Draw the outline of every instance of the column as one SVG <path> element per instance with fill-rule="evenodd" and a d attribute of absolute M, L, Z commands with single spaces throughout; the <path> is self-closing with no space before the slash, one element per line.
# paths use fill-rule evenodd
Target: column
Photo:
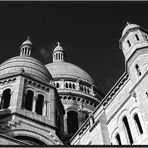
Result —
<path fill-rule="evenodd" d="M 84 116 L 83 118 L 83 111 L 82 113 L 81 108 L 78 113 L 78 127 L 82 127 L 81 126 L 84 122 L 84 118 L 83 120 Z"/>
<path fill-rule="evenodd" d="M 76 82 L 76 90 L 80 90 L 79 78 Z"/>
<path fill-rule="evenodd" d="M 36 104 L 37 96 L 34 96 L 33 99 L 32 112 L 35 112 L 36 106 Z"/>
<path fill-rule="evenodd" d="M 50 120 L 50 104 L 47 100 L 46 102 L 47 102 L 46 106 L 47 104 L 47 110 L 46 111 L 48 119 Z"/>
<path fill-rule="evenodd" d="M 45 100 L 44 99 L 43 110 L 43 116 L 47 116 L 47 103 L 49 103 Z"/>
<path fill-rule="evenodd" d="M 64 85 L 64 79 L 60 79 L 60 85 L 63 90 L 65 86 Z"/>
<path fill-rule="evenodd" d="M 29 55 L 31 55 L 31 50 L 29 50 Z"/>
<path fill-rule="evenodd" d="M 26 55 L 28 55 L 28 48 L 26 48 Z"/>
<path fill-rule="evenodd" d="M 2 94 L 0 94 L 0 110 L 2 106 Z"/>
<path fill-rule="evenodd" d="M 13 106 L 12 103 L 13 99 L 12 101 L 14 91 L 11 90 L 10 93 L 10 97 L 9 106 L 7 107 Z"/>
<path fill-rule="evenodd" d="M 90 90 L 90 94 L 94 96 L 94 88 L 93 87 L 95 86 L 92 85 Z"/>
<path fill-rule="evenodd" d="M 94 123 L 94 119 L 93 114 L 90 114 L 90 124 L 91 128 Z"/>
<path fill-rule="evenodd" d="M 68 134 L 67 121 L 67 111 L 64 116 L 64 131 L 65 135 Z"/>

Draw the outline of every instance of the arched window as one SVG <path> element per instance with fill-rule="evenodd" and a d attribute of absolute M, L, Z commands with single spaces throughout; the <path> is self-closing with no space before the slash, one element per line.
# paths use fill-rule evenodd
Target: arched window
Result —
<path fill-rule="evenodd" d="M 9 107 L 11 95 L 10 91 L 11 93 L 11 89 L 7 89 L 3 91 L 2 100 L 1 99 L 0 109 L 4 109 Z"/>
<path fill-rule="evenodd" d="M 84 92 L 86 92 L 86 87 L 84 87 Z"/>
<path fill-rule="evenodd" d="M 88 87 L 87 92 L 89 95 L 89 89 Z"/>
<path fill-rule="evenodd" d="M 75 84 L 73 84 L 73 89 L 75 89 Z"/>
<path fill-rule="evenodd" d="M 36 105 L 35 112 L 38 114 L 42 115 L 43 107 L 44 96 L 40 94 L 39 94 L 36 101 Z"/>
<path fill-rule="evenodd" d="M 128 46 L 131 47 L 131 44 L 129 40 L 127 40 Z"/>
<path fill-rule="evenodd" d="M 115 137 L 118 144 L 119 145 L 121 145 L 121 141 L 119 133 L 117 133 Z"/>
<path fill-rule="evenodd" d="M 70 82 L 69 84 L 69 88 L 72 88 L 72 86 Z"/>
<path fill-rule="evenodd" d="M 135 34 L 135 36 L 137 40 L 138 42 L 139 40 L 139 38 L 137 34 Z"/>
<path fill-rule="evenodd" d="M 33 97 L 34 95 L 33 91 L 29 90 L 28 89 L 27 93 L 24 103 L 24 107 L 27 111 L 28 110 L 32 111 Z"/>
<path fill-rule="evenodd" d="M 68 83 L 66 83 L 66 88 L 68 88 Z"/>
<path fill-rule="evenodd" d="M 136 64 L 135 67 L 137 72 L 140 77 L 141 73 L 141 72 L 138 64 Z"/>
<path fill-rule="evenodd" d="M 135 114 L 134 117 L 135 122 L 138 130 L 141 135 L 143 132 L 143 131 L 139 118 L 137 114 Z"/>
<path fill-rule="evenodd" d="M 74 111 L 69 111 L 67 114 L 67 121 L 68 133 L 71 134 L 69 133 L 74 134 L 78 129 L 78 113 Z"/>
<path fill-rule="evenodd" d="M 59 83 L 56 83 L 56 87 L 59 88 Z"/>
<path fill-rule="evenodd" d="M 126 116 L 124 116 L 123 121 L 125 127 L 126 133 L 127 133 L 130 144 L 133 144 L 133 140 L 132 136 L 129 125 L 128 121 Z"/>

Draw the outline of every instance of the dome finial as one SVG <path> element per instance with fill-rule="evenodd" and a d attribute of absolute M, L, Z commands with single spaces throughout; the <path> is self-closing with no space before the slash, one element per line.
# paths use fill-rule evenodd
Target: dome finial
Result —
<path fill-rule="evenodd" d="M 127 20 L 126 25 L 130 25 L 130 24 Z"/>
<path fill-rule="evenodd" d="M 61 44 L 59 41 L 57 42 L 56 42 L 59 47 Z"/>
<path fill-rule="evenodd" d="M 27 40 L 30 40 L 30 36 L 29 37 L 28 35 Z"/>
<path fill-rule="evenodd" d="M 27 37 L 27 38 L 22 44 L 20 48 L 21 52 L 20 55 L 25 55 L 30 56 L 31 54 L 32 48 L 33 50 L 32 42 L 30 40 L 30 36 Z"/>
<path fill-rule="evenodd" d="M 64 54 L 62 46 L 61 48 L 61 44 L 58 40 L 58 42 L 56 42 L 56 46 L 53 51 L 53 62 L 57 62 L 64 61 Z"/>

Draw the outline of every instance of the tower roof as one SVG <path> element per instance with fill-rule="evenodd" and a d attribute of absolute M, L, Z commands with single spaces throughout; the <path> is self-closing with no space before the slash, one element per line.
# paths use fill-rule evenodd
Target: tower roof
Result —
<path fill-rule="evenodd" d="M 61 43 L 59 42 L 55 43 L 58 45 L 54 48 L 53 53 L 57 52 L 58 51 L 62 51 L 63 53 L 63 48 L 61 47 Z"/>
<path fill-rule="evenodd" d="M 32 46 L 32 42 L 30 41 L 30 37 L 28 36 L 26 41 L 23 42 L 21 46 L 27 44 Z"/>
<path fill-rule="evenodd" d="M 127 24 L 122 33 L 122 38 L 128 30 L 135 28 L 140 27 L 139 25 L 135 24 L 130 24 L 128 21 Z"/>
<path fill-rule="evenodd" d="M 33 46 L 31 40 L 30 42 L 30 38 L 28 35 L 27 40 L 24 41 L 20 47 L 20 55 L 23 56 L 30 56 L 32 54 Z"/>
<path fill-rule="evenodd" d="M 62 47 L 61 46 L 60 42 L 55 43 L 58 45 L 54 48 L 52 55 L 53 57 L 53 62 L 59 62 L 64 61 L 64 51 Z"/>

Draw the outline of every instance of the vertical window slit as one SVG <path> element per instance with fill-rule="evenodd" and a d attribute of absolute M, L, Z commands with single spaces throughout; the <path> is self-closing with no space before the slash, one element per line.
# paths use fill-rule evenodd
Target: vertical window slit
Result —
<path fill-rule="evenodd" d="M 135 34 L 135 36 L 137 40 L 138 42 L 139 40 L 139 38 L 137 34 Z"/>
<path fill-rule="evenodd" d="M 135 67 L 137 72 L 140 77 L 141 73 L 141 72 L 138 64 L 136 64 Z"/>
<path fill-rule="evenodd" d="M 127 118 L 128 117 L 124 117 L 123 120 L 124 125 L 126 130 L 126 134 L 127 133 L 130 144 L 133 144 L 133 140 L 132 136 L 129 125 Z"/>
<path fill-rule="evenodd" d="M 119 133 L 118 135 L 117 133 L 116 138 L 118 145 L 121 145 L 121 141 Z"/>
<path fill-rule="evenodd" d="M 131 44 L 129 40 L 127 40 L 128 46 L 131 47 Z"/>
<path fill-rule="evenodd" d="M 137 114 L 135 114 L 134 117 L 135 122 L 139 132 L 140 132 L 141 135 L 143 133 L 143 131 L 139 118 Z"/>

